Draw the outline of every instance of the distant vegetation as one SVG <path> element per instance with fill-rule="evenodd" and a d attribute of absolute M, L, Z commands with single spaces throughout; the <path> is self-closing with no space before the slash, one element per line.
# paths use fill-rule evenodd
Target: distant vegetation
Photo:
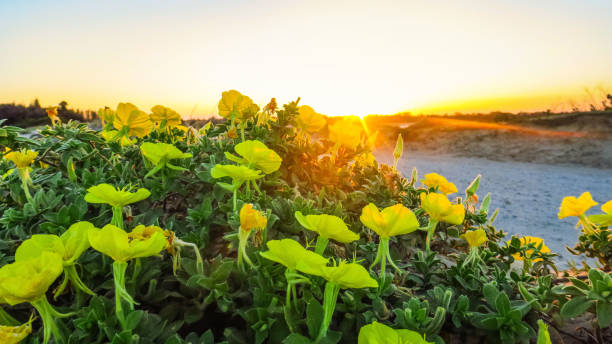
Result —
<path fill-rule="evenodd" d="M 13 103 L 7 104 L 0 104 L 0 119 L 7 119 L 4 125 L 11 125 L 23 127 L 27 127 L 47 124 L 50 122 L 46 112 L 46 108 L 42 107 L 38 99 L 36 99 L 28 106 Z M 82 111 L 78 109 L 69 109 L 67 101 L 62 101 L 56 105 L 59 118 L 63 121 L 71 120 L 90 121 L 95 117 L 93 111 Z"/>

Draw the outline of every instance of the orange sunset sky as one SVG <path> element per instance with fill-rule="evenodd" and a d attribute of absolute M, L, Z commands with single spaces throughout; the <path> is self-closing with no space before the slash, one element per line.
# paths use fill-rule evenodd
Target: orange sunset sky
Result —
<path fill-rule="evenodd" d="M 330 115 L 389 114 L 406 111 L 417 113 L 444 112 L 562 110 L 598 99 L 604 91 L 612 92 L 612 1 L 599 0 L 477 1 L 189 1 L 0 1 L 0 102 L 30 103 L 37 96 L 44 107 L 66 99 L 72 107 L 94 110 L 105 105 L 113 107 L 120 101 L 130 101 L 145 110 L 158 103 L 171 107 L 185 116 L 214 114 L 222 91 L 235 88 L 263 106 L 273 96 L 281 103 L 300 97 L 318 112 Z"/>

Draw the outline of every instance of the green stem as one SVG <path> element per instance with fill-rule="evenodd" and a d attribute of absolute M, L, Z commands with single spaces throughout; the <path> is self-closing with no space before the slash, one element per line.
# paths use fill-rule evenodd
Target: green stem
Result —
<path fill-rule="evenodd" d="M 36 308 L 38 312 L 41 317 L 43 324 L 43 344 L 47 344 L 52 335 L 56 341 L 60 343 L 65 343 L 66 341 L 56 322 L 56 318 L 67 316 L 56 311 L 48 302 L 48 301 L 45 295 L 39 299 L 30 303 Z"/>
<path fill-rule="evenodd" d="M 388 261 L 391 266 L 400 274 L 402 274 L 402 270 L 396 265 L 390 255 L 389 240 L 389 238 L 386 238 L 385 247 L 385 254 Z"/>
<path fill-rule="evenodd" d="M 142 269 L 142 265 L 141 260 L 140 258 L 135 258 L 134 263 L 134 267 L 132 275 L 132 281 L 136 281 L 136 280 Z"/>
<path fill-rule="evenodd" d="M 250 181 L 252 182 L 254 189 L 258 192 L 256 193 L 261 194 L 261 191 L 258 186 L 256 181 L 254 180 Z"/>
<path fill-rule="evenodd" d="M 238 188 L 236 187 L 234 187 L 233 196 L 233 212 L 236 212 L 237 210 L 237 194 Z"/>
<path fill-rule="evenodd" d="M 371 265 L 370 265 L 369 269 L 372 270 L 372 268 L 378 264 L 381 261 L 383 252 L 382 253 L 381 243 L 379 243 L 377 250 L 376 258 L 375 259 Z"/>
<path fill-rule="evenodd" d="M 339 286 L 331 282 L 327 282 L 325 286 L 324 295 L 324 315 L 319 333 L 314 343 L 319 343 L 322 339 L 326 337 L 329 326 L 331 323 L 332 318 L 335 308 L 338 295 L 340 288 Z"/>
<path fill-rule="evenodd" d="M 329 240 L 329 239 L 320 235 L 317 238 L 317 240 L 315 246 L 315 253 L 320 254 L 318 255 L 323 255 L 326 248 L 328 244 Z"/>
<path fill-rule="evenodd" d="M 435 229 L 436 229 L 438 222 L 439 221 L 430 219 L 427 229 L 426 246 L 426 252 L 428 256 L 431 251 L 430 250 L 430 243 L 433 237 Z"/>
<path fill-rule="evenodd" d="M 242 142 L 246 141 L 245 140 L 245 131 L 246 121 L 243 120 L 240 124 L 241 138 Z"/>
<path fill-rule="evenodd" d="M 287 283 L 286 296 L 286 301 L 284 309 L 283 308 L 285 320 L 289 328 L 291 333 L 295 333 L 295 327 L 294 320 L 291 313 L 292 304 L 291 303 L 291 297 L 293 289 L 295 285 L 290 283 L 291 278 L 290 275 L 294 272 L 290 269 L 285 269 L 285 275 Z"/>
<path fill-rule="evenodd" d="M 22 185 L 27 201 L 32 201 L 32 199 L 31 195 L 29 191 L 28 182 L 27 184 L 26 180 L 22 180 Z"/>
<path fill-rule="evenodd" d="M 57 289 L 54 294 L 54 299 L 57 299 L 63 292 L 67 286 L 68 282 L 69 282 L 74 286 L 76 290 L 79 290 L 87 294 L 92 295 L 96 294 L 88 288 L 80 278 L 76 270 L 76 266 L 73 264 L 64 266 L 64 279 L 61 285 Z"/>
<path fill-rule="evenodd" d="M 198 273 L 199 274 L 203 274 L 203 262 L 198 246 L 195 244 L 190 242 L 186 242 L 182 240 L 175 236 L 174 240 L 178 245 L 191 247 L 194 251 L 196 258 L 196 269 Z"/>
<path fill-rule="evenodd" d="M 24 167 L 26 168 L 18 168 L 18 172 L 22 183 L 22 188 L 25 194 L 27 202 L 33 201 L 29 190 L 29 185 L 31 182 L 29 172 L 29 167 Z"/>
<path fill-rule="evenodd" d="M 388 245 L 389 239 L 387 238 L 381 238 L 381 240 L 379 244 L 379 249 L 381 252 L 381 272 L 380 274 L 381 282 L 379 285 L 379 292 L 381 292 L 384 287 L 385 282 L 386 278 L 386 260 L 387 256 L 386 253 L 388 250 Z"/>
<path fill-rule="evenodd" d="M 111 220 L 111 224 L 122 229 L 124 229 L 123 217 L 122 212 L 122 207 L 120 206 L 114 206 L 113 205 L 112 210 L 113 215 Z"/>
<path fill-rule="evenodd" d="M 243 258 L 252 268 L 254 265 L 248 256 L 246 250 L 246 248 L 250 234 L 251 231 L 245 231 L 240 228 L 239 229 L 239 238 L 238 261 L 238 265 L 243 271 L 244 269 L 243 262 Z"/>
<path fill-rule="evenodd" d="M 113 264 L 113 272 L 115 292 L 115 297 L 116 315 L 121 325 L 124 330 L 127 328 L 126 319 L 123 312 L 122 300 L 127 302 L 130 310 L 134 310 L 134 304 L 136 303 L 126 290 L 125 285 L 125 276 L 128 263 L 126 262 L 115 261 Z"/>

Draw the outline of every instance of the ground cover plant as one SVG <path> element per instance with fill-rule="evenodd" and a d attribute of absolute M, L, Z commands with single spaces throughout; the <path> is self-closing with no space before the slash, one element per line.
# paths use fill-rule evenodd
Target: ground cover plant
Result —
<path fill-rule="evenodd" d="M 64 122 L 50 109 L 50 124 L 33 137 L 22 136 L 20 127 L 0 126 L 0 212 L 0 343 L 347 343 L 457 343 L 461 342 L 550 343 L 552 336 L 603 343 L 611 339 L 612 309 L 611 238 L 612 200 L 602 204 L 600 214 L 586 215 L 587 210 L 599 204 L 587 193 L 560 201 L 559 218 L 577 217 L 581 242 L 570 251 L 595 258 L 597 266 L 558 272 L 554 256 L 539 237 L 508 237 L 493 225 L 497 212 L 489 210 L 490 195 L 479 197 L 479 173 L 470 185 L 458 186 L 437 173 L 401 175 L 395 167 L 377 163 L 372 151 L 378 136 L 356 117 L 331 121 L 297 100 L 278 108 L 275 99 L 261 109 L 246 96 L 232 90 L 223 93 L 218 112 L 226 121 L 197 128 L 184 126 L 177 112 L 157 105 L 148 113 L 127 102 L 98 112 L 104 128 L 98 132 L 77 121 Z M 577 317 L 587 318 L 591 324 L 568 332 L 567 327 Z M 403 153 L 403 140 L 399 137 L 394 151 L 395 165 Z"/>

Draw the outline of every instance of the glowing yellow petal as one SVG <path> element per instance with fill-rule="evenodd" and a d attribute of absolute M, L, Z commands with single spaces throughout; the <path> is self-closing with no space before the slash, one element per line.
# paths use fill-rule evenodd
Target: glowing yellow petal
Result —
<path fill-rule="evenodd" d="M 245 160 L 245 164 L 262 171 L 267 174 L 277 171 L 280 167 L 282 159 L 276 152 L 270 149 L 262 142 L 255 140 L 248 140 L 235 145 L 235 151 Z"/>
<path fill-rule="evenodd" d="M 543 239 L 538 237 L 529 236 L 525 236 L 520 238 L 521 246 L 526 246 L 532 243 L 537 247 L 540 246 L 539 252 L 543 253 L 550 253 L 550 249 L 545 245 Z M 534 253 L 534 249 L 529 249 L 525 251 L 525 257 L 529 259 Z M 517 260 L 523 260 L 524 257 L 517 253 L 512 256 Z M 536 262 L 543 260 L 538 258 L 531 261 Z M 512 241 L 508 241 L 508 245 L 509 243 Z"/>
<path fill-rule="evenodd" d="M 0 325 L 0 343 L 7 344 L 17 344 L 27 337 L 32 331 L 31 322 L 23 324 L 19 326 L 6 326 Z"/>
<path fill-rule="evenodd" d="M 452 182 L 448 182 L 446 178 L 436 173 L 425 174 L 425 179 L 421 180 L 423 184 L 430 188 L 435 188 L 437 187 L 439 191 L 445 194 L 450 194 L 458 192 L 456 187 Z"/>
<path fill-rule="evenodd" d="M 113 206 L 120 206 L 120 207 L 140 201 L 149 197 L 151 192 L 144 188 L 137 189 L 136 192 L 132 192 L 128 189 L 117 189 L 113 186 L 108 184 L 100 184 L 87 189 L 88 193 L 85 196 L 85 201 L 96 204 L 103 203 Z"/>
<path fill-rule="evenodd" d="M 564 197 L 562 201 L 558 215 L 558 218 L 561 219 L 568 217 L 575 216 L 580 216 L 584 214 L 589 209 L 593 206 L 599 204 L 593 200 L 591 195 L 589 192 L 585 192 L 577 198 L 573 196 Z"/>
<path fill-rule="evenodd" d="M 145 158 L 155 165 L 167 162 L 174 159 L 180 159 L 189 158 L 193 155 L 189 153 L 184 153 L 177 148 L 171 144 L 162 143 L 158 143 L 144 142 L 140 148 L 142 153 Z"/>
<path fill-rule="evenodd" d="M 482 245 L 486 242 L 488 241 L 488 239 L 486 233 L 483 229 L 477 229 L 479 230 L 469 231 L 464 234 L 460 236 L 467 241 L 470 247 L 478 247 Z"/>
<path fill-rule="evenodd" d="M 314 109 L 307 105 L 303 105 L 298 108 L 298 115 L 295 120 L 299 129 L 311 134 L 320 131 L 326 125 L 326 121 L 324 116 L 315 112 Z"/>
<path fill-rule="evenodd" d="M 259 254 L 265 258 L 281 264 L 292 270 L 296 270 L 298 262 L 308 262 L 306 264 L 313 266 L 324 266 L 328 263 L 329 259 L 323 257 L 313 252 L 306 249 L 296 241 L 292 239 L 284 239 L 280 240 L 271 240 L 266 243 L 269 250 Z"/>
<path fill-rule="evenodd" d="M 229 165 L 225 165 L 217 164 L 211 170 L 211 176 L 214 178 L 218 178 L 229 177 L 233 179 L 236 184 L 241 184 L 247 181 L 259 179 L 264 177 L 261 171 L 257 171 L 244 166 Z"/>
<path fill-rule="evenodd" d="M 5 155 L 5 158 L 13 162 L 17 168 L 21 169 L 29 167 L 33 163 L 35 159 L 38 155 L 38 152 L 24 149 L 19 151 L 12 151 Z"/>
<path fill-rule="evenodd" d="M 101 229 L 93 228 L 89 229 L 88 235 L 91 246 L 96 250 L 109 256 L 116 261 L 125 262 L 132 259 L 147 257 L 159 254 L 168 244 L 163 233 L 158 231 L 149 232 L 150 235 L 145 236 L 140 230 L 131 236 L 123 230 L 113 225 L 108 224 Z"/>
<path fill-rule="evenodd" d="M 146 113 L 138 109 L 137 107 L 130 103 L 119 103 L 114 120 L 113 125 L 118 131 L 127 130 L 127 135 L 130 136 L 143 137 L 149 134 L 152 130 L 153 124 Z"/>
<path fill-rule="evenodd" d="M 374 288 L 378 287 L 378 282 L 372 278 L 366 269 L 362 266 L 356 263 L 347 263 L 343 261 L 337 266 L 330 267 L 319 265 L 314 265 L 310 262 L 300 261 L 297 264 L 297 270 L 306 273 L 320 276 L 327 280 L 328 282 L 333 283 L 344 289 L 349 288 L 365 288 L 369 287 Z"/>
<path fill-rule="evenodd" d="M 157 105 L 151 108 L 151 112 L 150 119 L 154 122 L 160 124 L 164 121 L 166 121 L 166 127 L 175 127 L 181 124 L 182 120 L 180 114 L 170 108 L 159 105 Z"/>
<path fill-rule="evenodd" d="M 259 211 L 253 208 L 252 204 L 246 203 L 248 204 L 244 204 L 239 213 L 240 217 L 240 222 L 241 224 L 240 229 L 244 231 L 258 230 L 262 230 L 266 227 L 267 223 L 267 218 Z"/>
<path fill-rule="evenodd" d="M 458 225 L 464 221 L 465 211 L 463 205 L 453 205 L 444 194 L 433 193 L 420 193 L 421 206 L 433 220 L 445 222 Z"/>
<path fill-rule="evenodd" d="M 401 204 L 398 204 L 385 208 L 381 211 L 373 204 L 371 203 L 362 209 L 362 213 L 360 219 L 362 223 L 383 238 L 388 238 L 392 236 L 407 234 L 416 230 L 420 226 L 413 212 Z"/>
<path fill-rule="evenodd" d="M 338 241 L 344 243 L 349 243 L 359 239 L 359 235 L 349 230 L 347 226 L 343 220 L 336 216 L 324 214 L 322 215 L 310 215 L 304 216 L 301 212 L 297 211 L 295 215 L 296 218 L 301 225 L 307 229 L 317 232 L 320 236 Z"/>
<path fill-rule="evenodd" d="M 244 96 L 239 91 L 234 90 L 222 92 L 222 99 L 220 100 L 218 105 L 219 115 L 227 119 L 233 118 L 243 120 L 253 117 L 257 112 L 259 108 L 248 96 Z"/>
<path fill-rule="evenodd" d="M 19 261 L 5 265 L 0 268 L 0 294 L 7 304 L 13 305 L 25 302 L 31 302 L 39 299 L 44 296 L 48 289 L 51 285 L 63 271 L 63 262 L 61 257 L 56 253 L 44 251 L 36 257 Z"/>
<path fill-rule="evenodd" d="M 329 138 L 331 141 L 351 149 L 355 150 L 359 144 L 361 140 L 361 136 L 363 131 L 363 127 L 359 121 L 348 117 L 346 117 L 338 121 L 329 127 Z"/>

